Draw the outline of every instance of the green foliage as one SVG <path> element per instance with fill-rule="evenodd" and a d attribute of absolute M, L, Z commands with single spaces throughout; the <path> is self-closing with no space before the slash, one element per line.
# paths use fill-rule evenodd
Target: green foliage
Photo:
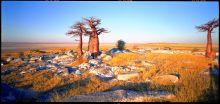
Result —
<path fill-rule="evenodd" d="M 124 50 L 125 48 L 125 42 L 122 40 L 118 40 L 117 43 L 117 48 L 120 50 Z"/>

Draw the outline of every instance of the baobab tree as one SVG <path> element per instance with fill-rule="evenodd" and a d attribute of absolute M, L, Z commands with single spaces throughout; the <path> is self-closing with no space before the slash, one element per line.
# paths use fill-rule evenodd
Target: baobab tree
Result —
<path fill-rule="evenodd" d="M 98 35 L 102 34 L 103 33 L 108 33 L 108 31 L 104 28 L 100 28 L 97 26 L 101 24 L 101 19 L 93 18 L 95 17 L 89 17 L 91 18 L 86 19 L 88 18 L 84 18 L 85 21 L 89 26 L 91 30 L 92 31 L 88 31 L 89 35 L 90 35 L 89 40 L 88 50 L 94 55 L 95 58 L 98 54 L 99 56 L 99 39 Z"/>
<path fill-rule="evenodd" d="M 78 22 L 76 23 L 72 26 L 71 27 L 72 30 L 68 31 L 66 34 L 66 35 L 74 37 L 77 36 L 79 36 L 79 40 L 76 41 L 79 41 L 78 50 L 79 57 L 80 56 L 83 54 L 82 49 L 82 45 L 83 45 L 82 41 L 82 37 L 83 35 L 87 35 L 87 28 L 85 28 L 85 24 L 82 22 Z"/>
<path fill-rule="evenodd" d="M 207 31 L 208 32 L 207 35 L 207 41 L 206 52 L 205 56 L 213 59 L 215 56 L 215 52 L 212 51 L 212 43 L 211 34 L 214 28 L 218 27 L 219 25 L 219 19 L 214 19 L 205 24 L 198 26 L 195 27 L 200 31 L 203 32 Z"/>

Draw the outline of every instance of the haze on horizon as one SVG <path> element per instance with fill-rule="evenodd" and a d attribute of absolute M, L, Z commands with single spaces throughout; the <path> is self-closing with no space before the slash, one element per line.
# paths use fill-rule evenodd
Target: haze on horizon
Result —
<path fill-rule="evenodd" d="M 95 1 L 91 2 L 85 1 L 58 2 L 44 1 L 31 1 L 29 2 L 25 1 L 21 2 L 13 1 L 2 1 L 1 15 L 2 17 L 2 32 L 1 34 L 2 42 L 54 42 L 52 43 L 61 42 L 77 42 L 73 40 L 77 39 L 64 35 L 76 21 L 81 21 L 83 17 L 89 17 L 93 16 L 101 19 L 101 27 L 107 28 L 111 33 L 101 34 L 99 37 L 100 43 L 114 43 L 118 40 L 121 39 L 129 43 L 151 43 L 155 42 L 178 43 L 194 43 L 205 44 L 207 40 L 207 32 L 200 32 L 194 27 L 203 24 L 215 18 L 219 18 L 219 7 L 218 2 L 125 2 L 115 1 L 107 2 Z M 212 39 L 214 44 L 219 44 L 219 28 L 216 28 L 212 34 Z M 83 37 L 83 42 L 86 43 L 89 37 Z"/>

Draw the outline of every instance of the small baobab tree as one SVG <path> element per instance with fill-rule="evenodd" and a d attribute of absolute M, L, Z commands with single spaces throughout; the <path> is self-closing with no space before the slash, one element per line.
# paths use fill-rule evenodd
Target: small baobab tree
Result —
<path fill-rule="evenodd" d="M 211 34 L 214 28 L 218 27 L 219 25 L 219 19 L 214 19 L 205 24 L 198 26 L 195 27 L 200 31 L 203 32 L 207 31 L 207 41 L 206 52 L 205 56 L 213 59 L 215 56 L 215 52 L 212 51 L 212 43 Z"/>
<path fill-rule="evenodd" d="M 89 35 L 90 35 L 89 39 L 88 50 L 93 54 L 99 54 L 100 50 L 99 49 L 99 40 L 98 35 L 102 34 L 103 33 L 108 33 L 108 31 L 104 28 L 100 28 L 97 26 L 101 24 L 101 19 L 93 18 L 95 17 L 91 17 L 89 18 L 84 18 L 85 22 L 86 23 L 88 24 L 91 30 L 92 31 L 88 31 Z M 96 55 L 95 56 L 96 58 Z"/>
<path fill-rule="evenodd" d="M 71 25 L 71 30 L 66 33 L 66 35 L 74 37 L 77 36 L 79 36 L 79 40 L 75 40 L 78 41 L 79 41 L 78 50 L 79 57 L 80 56 L 83 54 L 82 49 L 82 45 L 83 45 L 82 41 L 82 37 L 83 35 L 87 35 L 87 28 L 85 28 L 85 24 L 82 22 L 79 22 L 75 23 L 72 27 Z"/>

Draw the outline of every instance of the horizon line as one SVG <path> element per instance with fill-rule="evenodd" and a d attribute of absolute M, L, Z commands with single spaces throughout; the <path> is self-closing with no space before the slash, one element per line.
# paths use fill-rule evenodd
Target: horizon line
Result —
<path fill-rule="evenodd" d="M 183 43 L 169 42 L 125 42 L 128 44 L 151 44 L 155 43 L 160 44 L 207 44 L 205 43 Z M 31 43 L 46 44 L 64 44 L 69 43 L 78 44 L 78 42 L 0 42 L 3 43 Z M 104 44 L 110 44 L 115 43 L 117 42 L 100 42 Z M 83 42 L 83 44 L 89 44 L 87 42 Z M 215 44 L 220 44 L 218 43 L 212 43 Z"/>

